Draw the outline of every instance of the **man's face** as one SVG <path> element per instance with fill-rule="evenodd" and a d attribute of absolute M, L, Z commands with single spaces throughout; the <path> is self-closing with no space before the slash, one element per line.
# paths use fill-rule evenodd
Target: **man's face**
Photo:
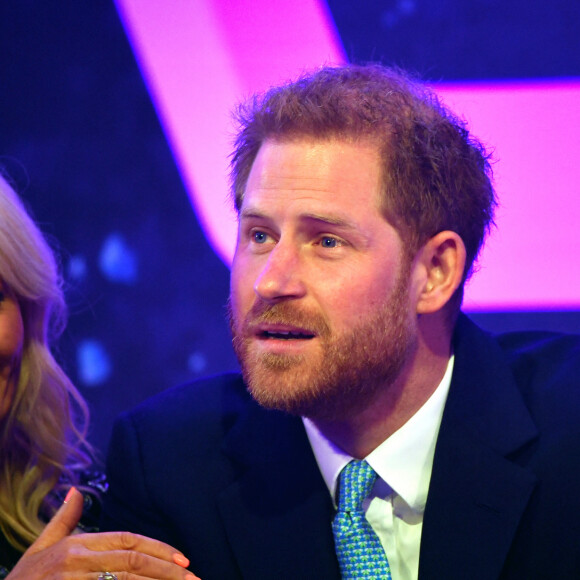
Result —
<path fill-rule="evenodd" d="M 240 214 L 238 241 L 232 267 L 230 309 L 234 347 L 250 392 L 260 404 L 313 418 L 342 419 L 370 404 L 377 392 L 393 383 L 402 371 L 413 350 L 415 334 L 407 289 L 410 266 L 403 258 L 402 244 L 398 232 L 382 217 L 379 206 L 381 185 L 378 149 L 369 144 L 357 144 L 339 141 L 301 141 L 284 142 L 267 141 L 261 148 L 250 173 Z"/>

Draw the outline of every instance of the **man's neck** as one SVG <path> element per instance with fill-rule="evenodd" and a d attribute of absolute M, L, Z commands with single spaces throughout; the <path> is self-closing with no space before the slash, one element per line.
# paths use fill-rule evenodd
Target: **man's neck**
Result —
<path fill-rule="evenodd" d="M 415 355 L 394 383 L 387 386 L 362 410 L 341 420 L 326 420 L 312 419 L 323 435 L 351 456 L 360 459 L 365 457 L 402 426 L 421 408 L 437 388 L 444 376 L 450 356 L 449 342 L 433 350 L 432 345 L 421 340 Z"/>

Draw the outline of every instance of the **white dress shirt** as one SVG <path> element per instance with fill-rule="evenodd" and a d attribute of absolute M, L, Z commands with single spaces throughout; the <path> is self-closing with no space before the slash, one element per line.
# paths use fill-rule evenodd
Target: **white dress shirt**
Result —
<path fill-rule="evenodd" d="M 365 502 L 366 517 L 381 541 L 391 568 L 392 580 L 417 580 L 420 545 L 423 517 L 431 474 L 436 441 L 451 380 L 454 359 L 451 355 L 443 379 L 432 395 L 416 413 L 398 430 L 368 455 L 365 459 L 377 473 L 378 477 L 370 496 Z M 303 418 L 306 431 L 320 470 L 335 503 L 337 483 L 341 470 L 352 458 L 323 436 L 311 420 Z"/>

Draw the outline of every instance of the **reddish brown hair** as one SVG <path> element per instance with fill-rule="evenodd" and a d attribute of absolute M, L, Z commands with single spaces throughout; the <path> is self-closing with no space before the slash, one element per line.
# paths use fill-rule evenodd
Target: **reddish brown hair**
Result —
<path fill-rule="evenodd" d="M 468 277 L 492 222 L 496 200 L 491 181 L 490 157 L 482 144 L 469 133 L 465 124 L 441 104 L 433 92 L 404 73 L 379 65 L 372 64 L 326 67 L 305 75 L 295 81 L 272 89 L 264 94 L 255 96 L 238 108 L 236 118 L 239 125 L 231 165 L 232 190 L 236 209 L 240 209 L 251 167 L 263 142 L 267 140 L 285 140 L 305 138 L 322 139 L 369 140 L 378 145 L 383 165 L 384 205 L 385 217 L 397 228 L 411 257 L 431 237 L 443 230 L 451 230 L 459 234 L 465 244 L 467 255 L 464 280 Z M 461 303 L 462 286 L 456 295 Z"/>

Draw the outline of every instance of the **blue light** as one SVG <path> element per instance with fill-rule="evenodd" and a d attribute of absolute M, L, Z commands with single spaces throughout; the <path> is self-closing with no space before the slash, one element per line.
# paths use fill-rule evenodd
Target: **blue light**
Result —
<path fill-rule="evenodd" d="M 69 278 L 75 280 L 79 281 L 85 278 L 87 273 L 87 266 L 86 262 L 85 257 L 79 254 L 71 256 L 68 265 L 68 272 Z"/>
<path fill-rule="evenodd" d="M 112 365 L 109 356 L 104 347 L 99 341 L 92 339 L 86 339 L 79 344 L 77 351 L 77 360 L 79 379 L 86 387 L 95 387 L 101 385 L 110 377 L 112 370 Z"/>
<path fill-rule="evenodd" d="M 189 370 L 196 374 L 200 374 L 206 369 L 207 365 L 207 360 L 204 354 L 198 351 L 196 351 L 189 356 L 188 361 L 188 366 Z"/>
<path fill-rule="evenodd" d="M 130 285 L 135 283 L 138 273 L 137 262 L 137 258 L 134 252 L 127 244 L 123 236 L 118 233 L 112 233 L 105 240 L 102 247 L 99 258 L 99 264 L 101 271 L 106 278 L 113 282 Z"/>

